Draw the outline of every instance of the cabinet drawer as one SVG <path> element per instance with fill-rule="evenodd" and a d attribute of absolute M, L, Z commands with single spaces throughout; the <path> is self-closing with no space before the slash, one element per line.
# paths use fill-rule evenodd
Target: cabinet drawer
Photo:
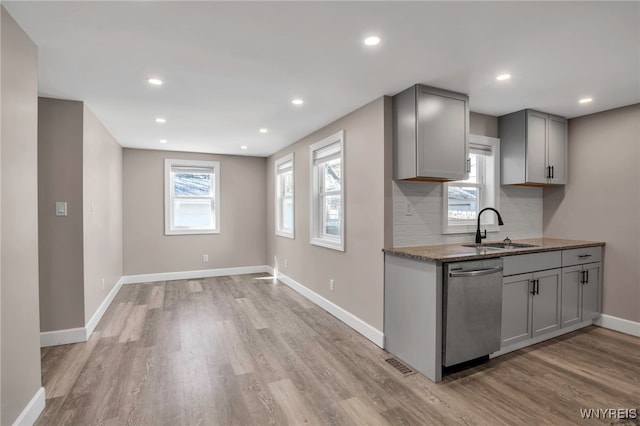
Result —
<path fill-rule="evenodd" d="M 520 255 L 509 256 L 503 257 L 503 276 L 507 276 L 512 275 L 558 268 L 562 266 L 562 251 L 551 251 L 549 252 L 544 252 Z"/>
<path fill-rule="evenodd" d="M 588 263 L 597 262 L 601 262 L 602 252 L 602 247 L 586 247 L 588 248 L 583 248 L 567 250 L 562 250 L 562 266 L 568 266 Z"/>

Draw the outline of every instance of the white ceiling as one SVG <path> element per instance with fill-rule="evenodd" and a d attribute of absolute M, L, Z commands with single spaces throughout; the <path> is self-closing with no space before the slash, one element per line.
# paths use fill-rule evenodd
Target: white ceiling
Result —
<path fill-rule="evenodd" d="M 417 82 L 469 94 L 471 111 L 499 115 L 529 107 L 570 118 L 640 102 L 640 1 L 624 2 L 191 2 L 108 2 L 2 1 L 4 6 L 39 47 L 39 95 L 84 101 L 124 147 L 267 156 L 382 95 L 392 95 Z M 366 47 L 361 40 L 374 33 L 383 39 L 378 47 Z M 150 87 L 144 79 L 154 75 L 166 81 L 162 87 Z M 514 78 L 502 83 L 495 81 L 496 74 L 509 71 Z M 306 104 L 296 107 L 289 102 L 295 97 L 303 98 Z M 592 104 L 579 105 L 578 98 L 592 96 Z M 164 125 L 153 122 L 159 116 L 167 118 Z M 266 135 L 258 132 L 262 126 L 270 130 Z"/>

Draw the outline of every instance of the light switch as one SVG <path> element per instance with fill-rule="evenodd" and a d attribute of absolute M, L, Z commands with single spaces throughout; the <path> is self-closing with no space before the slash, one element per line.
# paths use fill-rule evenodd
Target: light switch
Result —
<path fill-rule="evenodd" d="M 67 216 L 67 202 L 56 202 L 56 216 Z"/>

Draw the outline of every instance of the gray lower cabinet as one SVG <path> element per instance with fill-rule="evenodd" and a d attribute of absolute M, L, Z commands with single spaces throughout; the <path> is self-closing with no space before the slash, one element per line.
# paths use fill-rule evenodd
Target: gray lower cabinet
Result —
<path fill-rule="evenodd" d="M 562 268 L 562 327 L 567 327 L 585 321 L 596 319 L 599 315 L 600 310 L 601 262 L 592 263 L 572 266 Z"/>
<path fill-rule="evenodd" d="M 505 347 L 515 343 L 533 338 L 560 328 L 560 304 L 561 276 L 562 268 L 548 270 L 504 277 L 503 282 L 503 290 L 501 346 Z"/>
<path fill-rule="evenodd" d="M 591 246 L 582 248 L 543 252 L 504 257 L 501 351 L 505 353 L 576 329 L 588 325 L 601 314 L 601 276 L 602 246 Z"/>

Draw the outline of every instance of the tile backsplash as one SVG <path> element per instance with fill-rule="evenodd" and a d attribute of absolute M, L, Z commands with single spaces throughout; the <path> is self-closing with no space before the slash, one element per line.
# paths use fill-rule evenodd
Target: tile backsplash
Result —
<path fill-rule="evenodd" d="M 474 234 L 442 234 L 442 191 L 443 187 L 442 183 L 420 182 L 411 182 L 393 181 L 393 245 L 397 247 L 464 242 L 473 242 Z M 488 232 L 488 240 L 500 240 L 508 236 L 512 239 L 531 238 L 542 237 L 543 209 L 543 188 L 530 187 L 505 186 L 501 188 L 498 209 L 502 215 L 505 225 L 500 227 L 499 232 Z M 411 204 L 411 215 L 406 215 L 406 208 L 407 202 Z"/>

